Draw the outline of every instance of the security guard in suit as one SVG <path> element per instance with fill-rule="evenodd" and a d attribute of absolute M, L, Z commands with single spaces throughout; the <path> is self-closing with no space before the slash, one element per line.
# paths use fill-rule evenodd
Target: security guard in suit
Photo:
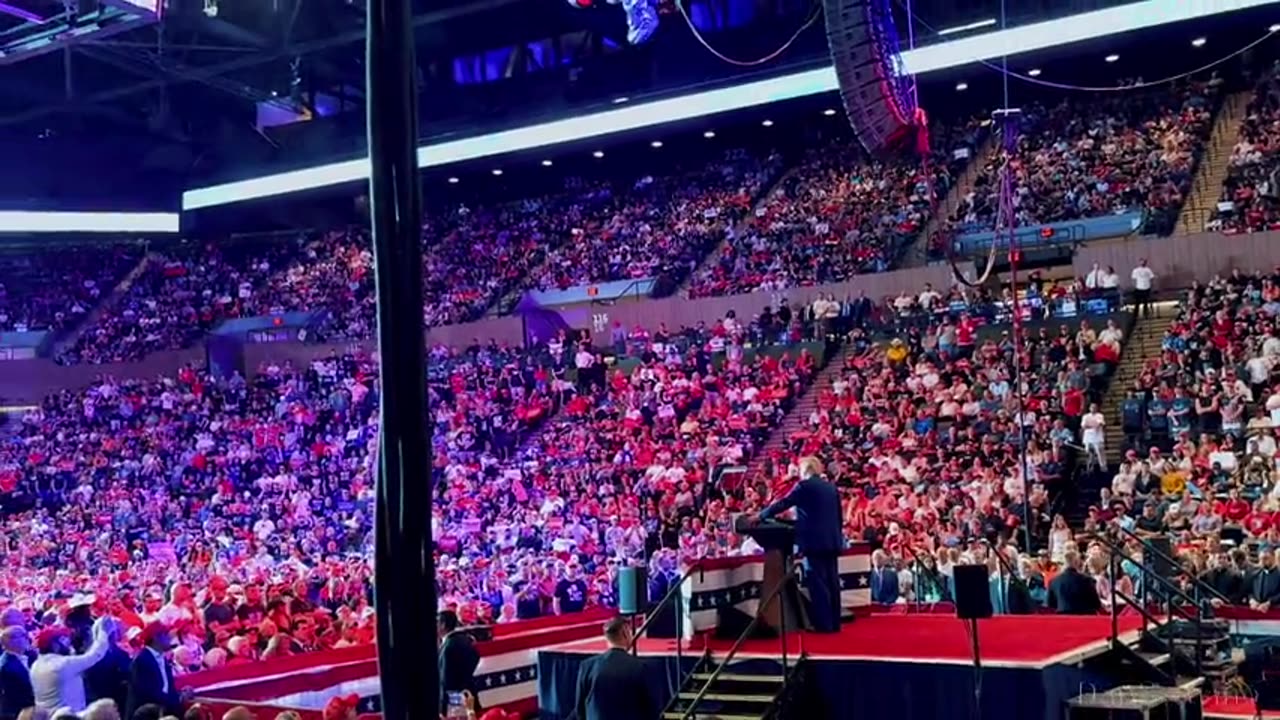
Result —
<path fill-rule="evenodd" d="M 841 505 L 837 488 L 822 477 L 822 463 L 815 457 L 810 456 L 800 460 L 801 479 L 785 497 L 770 505 L 757 516 L 756 521 L 766 520 L 791 508 L 796 508 L 796 544 L 804 556 L 805 568 L 805 582 L 810 598 L 810 620 L 814 631 L 820 633 L 837 633 L 840 627 L 840 582 L 838 570 L 838 559 L 845 546 L 842 526 Z"/>
<path fill-rule="evenodd" d="M 578 673 L 575 708 L 571 720 L 656 720 L 660 711 L 649 689 L 643 663 L 627 651 L 633 638 L 629 619 L 619 616 L 605 623 L 604 634 L 609 646 L 608 650 L 583 662 Z"/>
<path fill-rule="evenodd" d="M 1063 571 L 1056 576 L 1049 585 L 1047 604 L 1060 614 L 1090 615 L 1098 613 L 1101 609 L 1101 602 L 1098 594 L 1096 582 L 1082 573 L 1083 561 L 1079 553 L 1075 551 L 1069 551 L 1064 555 L 1065 565 Z"/>

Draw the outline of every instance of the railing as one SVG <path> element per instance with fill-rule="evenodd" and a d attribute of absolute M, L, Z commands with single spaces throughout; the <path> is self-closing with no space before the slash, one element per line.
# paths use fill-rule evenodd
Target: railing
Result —
<path fill-rule="evenodd" d="M 638 643 L 658 616 L 667 605 L 673 602 L 693 573 L 701 569 L 699 565 L 694 565 L 687 569 L 676 582 L 671 585 L 658 603 L 648 610 L 644 622 L 633 633 L 633 638 L 626 651 L 634 656 L 638 654 Z M 684 607 L 676 608 L 676 662 L 677 672 L 683 673 L 683 623 Z M 576 706 L 568 715 L 567 720 L 580 720 Z M 647 598 L 647 587 L 645 590 Z"/>
<path fill-rule="evenodd" d="M 902 546 L 904 551 L 911 556 L 911 564 L 917 568 L 914 592 L 917 611 L 925 604 L 921 599 L 919 575 L 927 575 L 938 588 L 941 599 L 946 599 L 948 589 L 940 574 L 935 568 L 931 568 L 922 561 L 920 555 L 913 546 L 907 544 Z"/>
<path fill-rule="evenodd" d="M 1001 553 L 999 548 L 984 537 L 980 542 L 987 546 L 988 550 L 995 558 L 999 567 L 1002 578 L 1001 588 L 1002 590 L 1005 614 L 1009 614 L 1009 597 L 1011 588 L 1015 585 L 1029 598 L 1030 591 L 1025 582 L 1018 574 L 1010 561 Z"/>
<path fill-rule="evenodd" d="M 1145 559 L 1147 552 L 1157 556 L 1174 567 L 1180 566 L 1180 562 L 1170 555 L 1133 531 L 1122 526 L 1117 526 L 1117 529 L 1127 536 L 1138 542 L 1142 545 Z M 1187 573 L 1186 576 L 1197 589 L 1197 595 L 1207 595 L 1229 605 L 1234 603 L 1231 599 L 1198 576 Z"/>
<path fill-rule="evenodd" d="M 1151 626 L 1158 628 L 1165 627 L 1177 617 L 1192 622 L 1195 630 L 1195 656 L 1193 660 L 1197 673 L 1201 671 L 1203 656 L 1202 624 L 1205 619 L 1204 605 L 1198 594 L 1198 587 L 1193 586 L 1193 595 L 1186 592 L 1174 582 L 1160 574 L 1151 566 L 1130 556 L 1118 542 L 1107 535 L 1099 533 L 1088 537 L 1103 544 L 1110 552 L 1108 570 L 1112 596 L 1110 604 L 1111 638 L 1113 645 L 1118 645 L 1120 603 L 1114 602 L 1117 598 L 1143 616 L 1142 632 L 1146 633 Z M 1137 598 L 1120 591 L 1117 582 L 1123 571 L 1119 567 L 1122 560 L 1137 567 L 1141 572 Z M 1164 622 L 1151 612 L 1151 599 L 1148 595 L 1149 580 L 1153 580 L 1164 590 L 1163 604 L 1157 598 L 1157 607 L 1162 605 L 1166 613 Z M 1161 638 L 1166 644 L 1171 655 L 1179 654 L 1172 638 Z"/>
<path fill-rule="evenodd" d="M 682 714 L 681 720 L 689 720 L 696 715 L 698 706 L 722 673 L 728 666 L 747 639 L 752 636 L 769 606 L 776 600 L 783 603 L 780 614 L 780 623 L 781 655 L 784 677 L 788 677 L 788 652 L 787 647 L 788 631 L 786 621 L 786 613 L 785 593 L 795 579 L 796 568 L 792 566 L 787 571 L 776 588 L 762 601 L 755 616 L 736 640 L 725 657 L 721 660 Z"/>

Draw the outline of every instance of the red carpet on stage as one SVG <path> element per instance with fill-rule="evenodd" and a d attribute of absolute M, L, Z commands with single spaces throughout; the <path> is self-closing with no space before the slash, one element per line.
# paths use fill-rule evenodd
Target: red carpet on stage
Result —
<path fill-rule="evenodd" d="M 953 617 L 920 615 L 872 615 L 844 625 L 840 633 L 829 635 L 795 633 L 789 636 L 788 650 L 792 653 L 805 652 L 813 658 L 959 664 L 972 663 L 972 643 L 964 622 Z M 1001 616 L 978 621 L 978 631 L 982 661 L 985 665 L 1012 667 L 1039 667 L 1101 652 L 1110 633 L 1110 618 L 1103 616 L 1039 616 Z M 779 657 L 781 647 L 778 639 L 748 640 L 739 652 L 743 658 Z M 639 652 L 649 655 L 671 655 L 676 647 L 673 640 L 641 639 Z M 579 653 L 595 653 L 604 650 L 604 640 L 591 640 L 560 646 L 557 650 Z M 685 649 L 701 650 L 705 645 L 721 655 L 730 649 L 732 640 L 696 639 Z M 1124 633 L 1141 628 L 1141 618 L 1123 616 L 1120 620 L 1120 631 Z"/>

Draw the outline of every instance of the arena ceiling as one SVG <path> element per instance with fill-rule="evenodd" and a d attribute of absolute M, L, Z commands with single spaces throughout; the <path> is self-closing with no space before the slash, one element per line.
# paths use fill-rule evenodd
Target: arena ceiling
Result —
<path fill-rule="evenodd" d="M 157 19 L 130 15 L 129 8 L 163 0 L 0 0 L 0 155 L 31 173 L 48 166 L 65 175 L 79 168 L 93 168 L 93 190 L 116 195 L 146 185 L 189 184 L 193 178 L 241 177 L 252 167 L 300 164 L 362 152 L 364 119 L 364 0 L 169 0 Z M 653 43 L 629 48 L 621 10 L 600 0 L 432 0 L 410 0 L 414 8 L 425 137 L 475 132 L 479 121 L 506 125 L 561 113 L 620 94 L 638 96 L 827 62 L 826 42 L 819 23 L 777 61 L 761 68 L 741 69 L 720 61 L 698 46 L 678 16 L 670 12 Z M 735 19 L 707 32 L 717 46 L 738 57 L 756 57 L 779 45 L 813 8 L 814 0 L 688 0 L 713 8 L 709 15 Z M 1001 0 L 891 0 L 904 36 L 908 8 L 915 42 L 937 41 L 937 30 L 998 19 Z M 1006 0 L 1010 25 L 1124 4 L 1123 0 Z M 48 185 L 0 175 L 0 194 L 58 195 Z"/>

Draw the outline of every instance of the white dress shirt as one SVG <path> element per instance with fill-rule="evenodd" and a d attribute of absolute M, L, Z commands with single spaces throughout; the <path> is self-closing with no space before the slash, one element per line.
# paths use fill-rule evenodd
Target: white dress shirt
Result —
<path fill-rule="evenodd" d="M 93 642 L 84 654 L 75 655 L 41 654 L 30 667 L 30 675 L 36 706 L 52 710 L 64 707 L 76 713 L 84 710 L 87 705 L 83 674 L 100 660 L 109 648 L 109 638 L 95 627 Z"/>

